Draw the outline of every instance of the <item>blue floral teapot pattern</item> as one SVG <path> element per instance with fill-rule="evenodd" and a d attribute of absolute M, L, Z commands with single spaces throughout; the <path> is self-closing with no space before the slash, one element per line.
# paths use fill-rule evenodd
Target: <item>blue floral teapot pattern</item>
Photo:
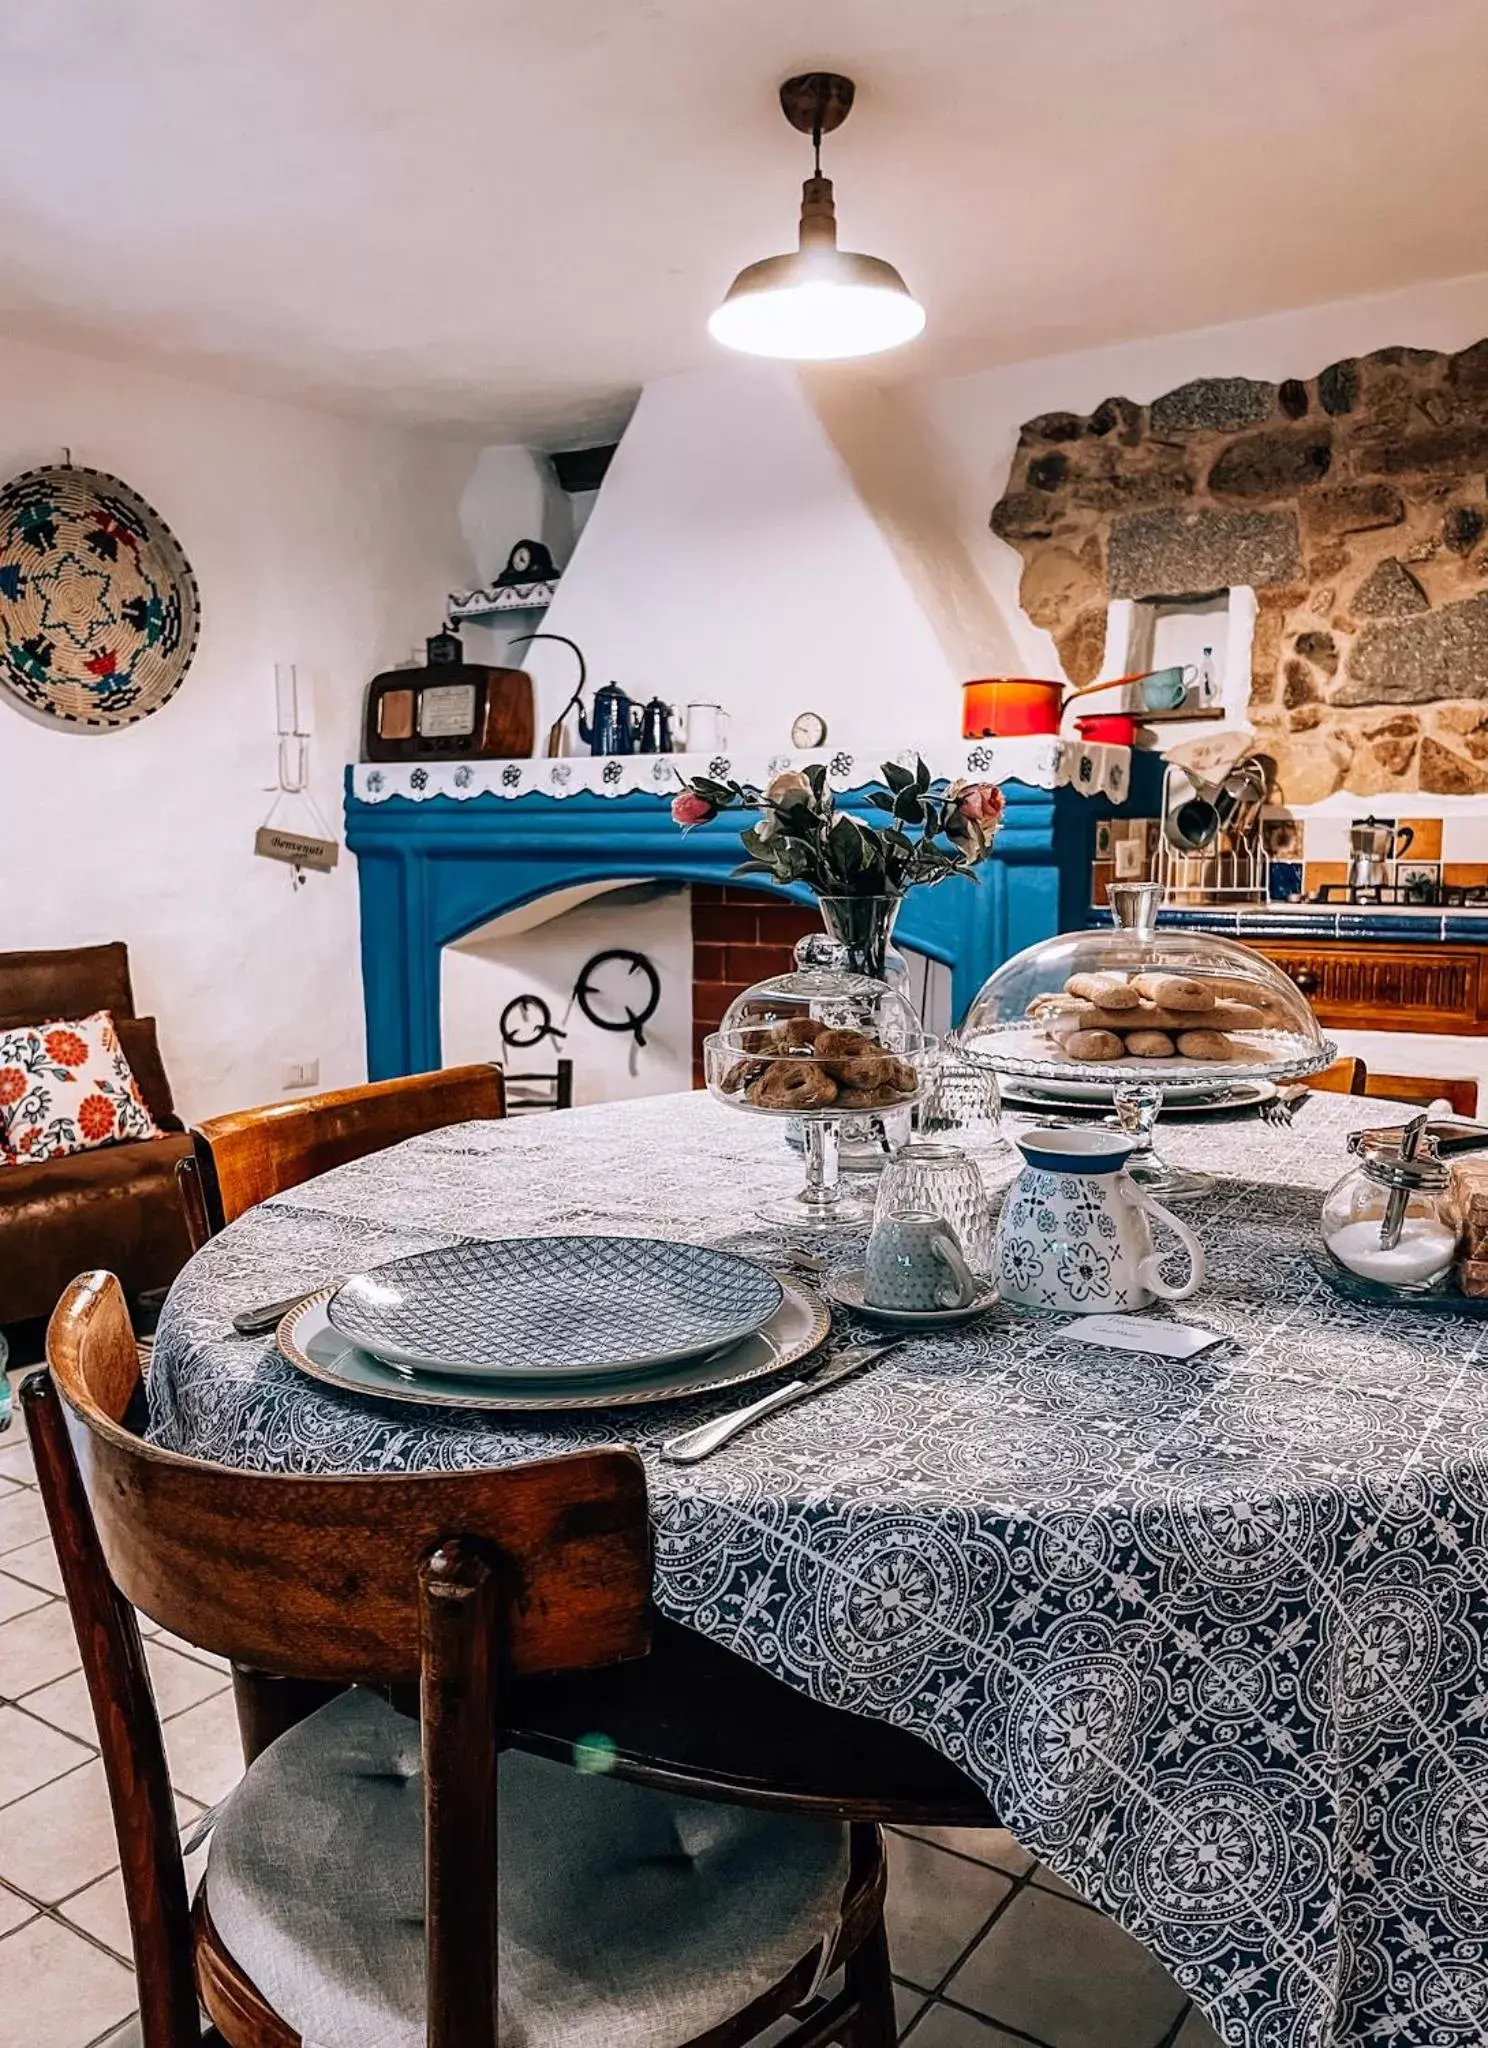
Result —
<path fill-rule="evenodd" d="M 997 1253 L 1001 1298 L 1028 1306 L 1082 1314 L 1140 1310 L 1156 1299 L 1179 1301 L 1195 1293 L 1205 1274 L 1203 1250 L 1191 1231 L 1131 1180 L 1125 1169 L 1132 1141 L 1105 1129 L 1035 1127 L 1015 1139 L 1027 1163 L 1007 1194 L 998 1228 Z M 1162 1276 L 1163 1256 L 1154 1249 L 1153 1220 L 1172 1230 L 1188 1259 L 1189 1273 L 1181 1285 L 1170 1285 Z"/>

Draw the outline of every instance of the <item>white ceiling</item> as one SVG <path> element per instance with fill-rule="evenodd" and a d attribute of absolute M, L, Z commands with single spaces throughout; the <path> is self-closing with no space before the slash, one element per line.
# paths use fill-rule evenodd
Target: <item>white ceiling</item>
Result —
<path fill-rule="evenodd" d="M 1488 151 L 1481 146 L 1488 8 L 1477 0 L 799 0 L 159 0 L 47 0 L 0 23 L 0 328 L 365 413 L 563 445 L 614 426 L 642 381 L 710 358 L 705 315 L 741 264 L 789 245 L 808 149 L 779 116 L 773 89 L 792 70 L 832 65 L 859 80 L 855 115 L 827 149 L 844 241 L 897 263 L 930 313 L 926 338 L 883 366 L 897 374 L 943 374 L 1488 268 Z"/>

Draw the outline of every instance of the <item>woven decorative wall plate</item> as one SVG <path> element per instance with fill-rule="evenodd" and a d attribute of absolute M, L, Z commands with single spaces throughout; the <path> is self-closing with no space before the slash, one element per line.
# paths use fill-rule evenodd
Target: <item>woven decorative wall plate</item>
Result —
<path fill-rule="evenodd" d="M 98 730 L 125 726 L 159 709 L 179 687 L 193 656 L 200 624 L 196 581 L 178 541 L 158 513 L 128 485 L 107 473 L 69 465 L 28 470 L 0 488 L 0 682 L 30 708 L 57 720 Z"/>

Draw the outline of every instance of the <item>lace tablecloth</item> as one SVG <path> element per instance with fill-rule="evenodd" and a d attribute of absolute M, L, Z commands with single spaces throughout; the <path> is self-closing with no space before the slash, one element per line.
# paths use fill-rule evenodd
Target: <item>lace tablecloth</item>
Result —
<path fill-rule="evenodd" d="M 467 1236 L 603 1230 L 769 1247 L 744 1228 L 754 1198 L 800 1178 L 777 1130 L 697 1095 L 445 1131 L 336 1171 L 244 1217 L 190 1262 L 161 1320 L 149 1390 L 156 1442 L 226 1462 L 282 1471 L 372 1471 L 498 1463 L 618 1436 L 648 1457 L 660 1607 L 822 1700 L 913 1729 L 973 1775 L 1026 1844 L 1163 1958 L 1230 2044 L 1269 2048 L 1482 2048 L 1488 2026 L 1488 1323 L 1349 1305 L 1311 1267 L 1319 1191 L 1344 1168 L 1343 1133 L 1356 1122 L 1393 1120 L 1385 1106 L 1318 1097 L 1288 1134 L 1242 1120 L 1164 1127 L 1168 1153 L 1228 1176 L 1190 1214 L 1209 1251 L 1206 1286 L 1179 1314 L 1227 1333 L 1227 1347 L 1184 1364 L 1061 1343 L 1062 1319 L 1015 1311 L 904 1348 L 861 1377 L 760 1427 L 702 1466 L 674 1469 L 653 1456 L 656 1443 L 720 1401 L 508 1425 L 342 1398 L 300 1377 L 267 1342 L 230 1335 L 231 1312 L 381 1259 Z"/>

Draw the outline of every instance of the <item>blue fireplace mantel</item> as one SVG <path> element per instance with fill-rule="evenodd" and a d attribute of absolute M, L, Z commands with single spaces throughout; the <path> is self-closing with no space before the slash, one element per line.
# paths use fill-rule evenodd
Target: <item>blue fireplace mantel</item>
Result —
<path fill-rule="evenodd" d="M 536 790 L 511 798 L 495 794 L 361 797 L 347 771 L 346 839 L 359 864 L 362 960 L 370 1079 L 436 1069 L 441 1063 L 441 950 L 494 918 L 560 889 L 616 880 L 724 883 L 740 859 L 739 818 L 725 815 L 683 834 L 671 821 L 667 794 L 638 790 L 614 797 L 581 791 L 558 799 Z M 1031 943 L 1086 923 L 1096 821 L 1105 817 L 1154 809 L 1141 796 L 1117 806 L 1104 796 L 1008 781 L 1003 826 L 977 880 L 958 878 L 910 893 L 899 919 L 896 939 L 951 969 L 953 1008 L 959 1018 L 987 974 L 1004 959 Z M 865 790 L 838 794 L 838 808 L 870 817 Z M 810 902 L 808 889 L 766 890 Z"/>

